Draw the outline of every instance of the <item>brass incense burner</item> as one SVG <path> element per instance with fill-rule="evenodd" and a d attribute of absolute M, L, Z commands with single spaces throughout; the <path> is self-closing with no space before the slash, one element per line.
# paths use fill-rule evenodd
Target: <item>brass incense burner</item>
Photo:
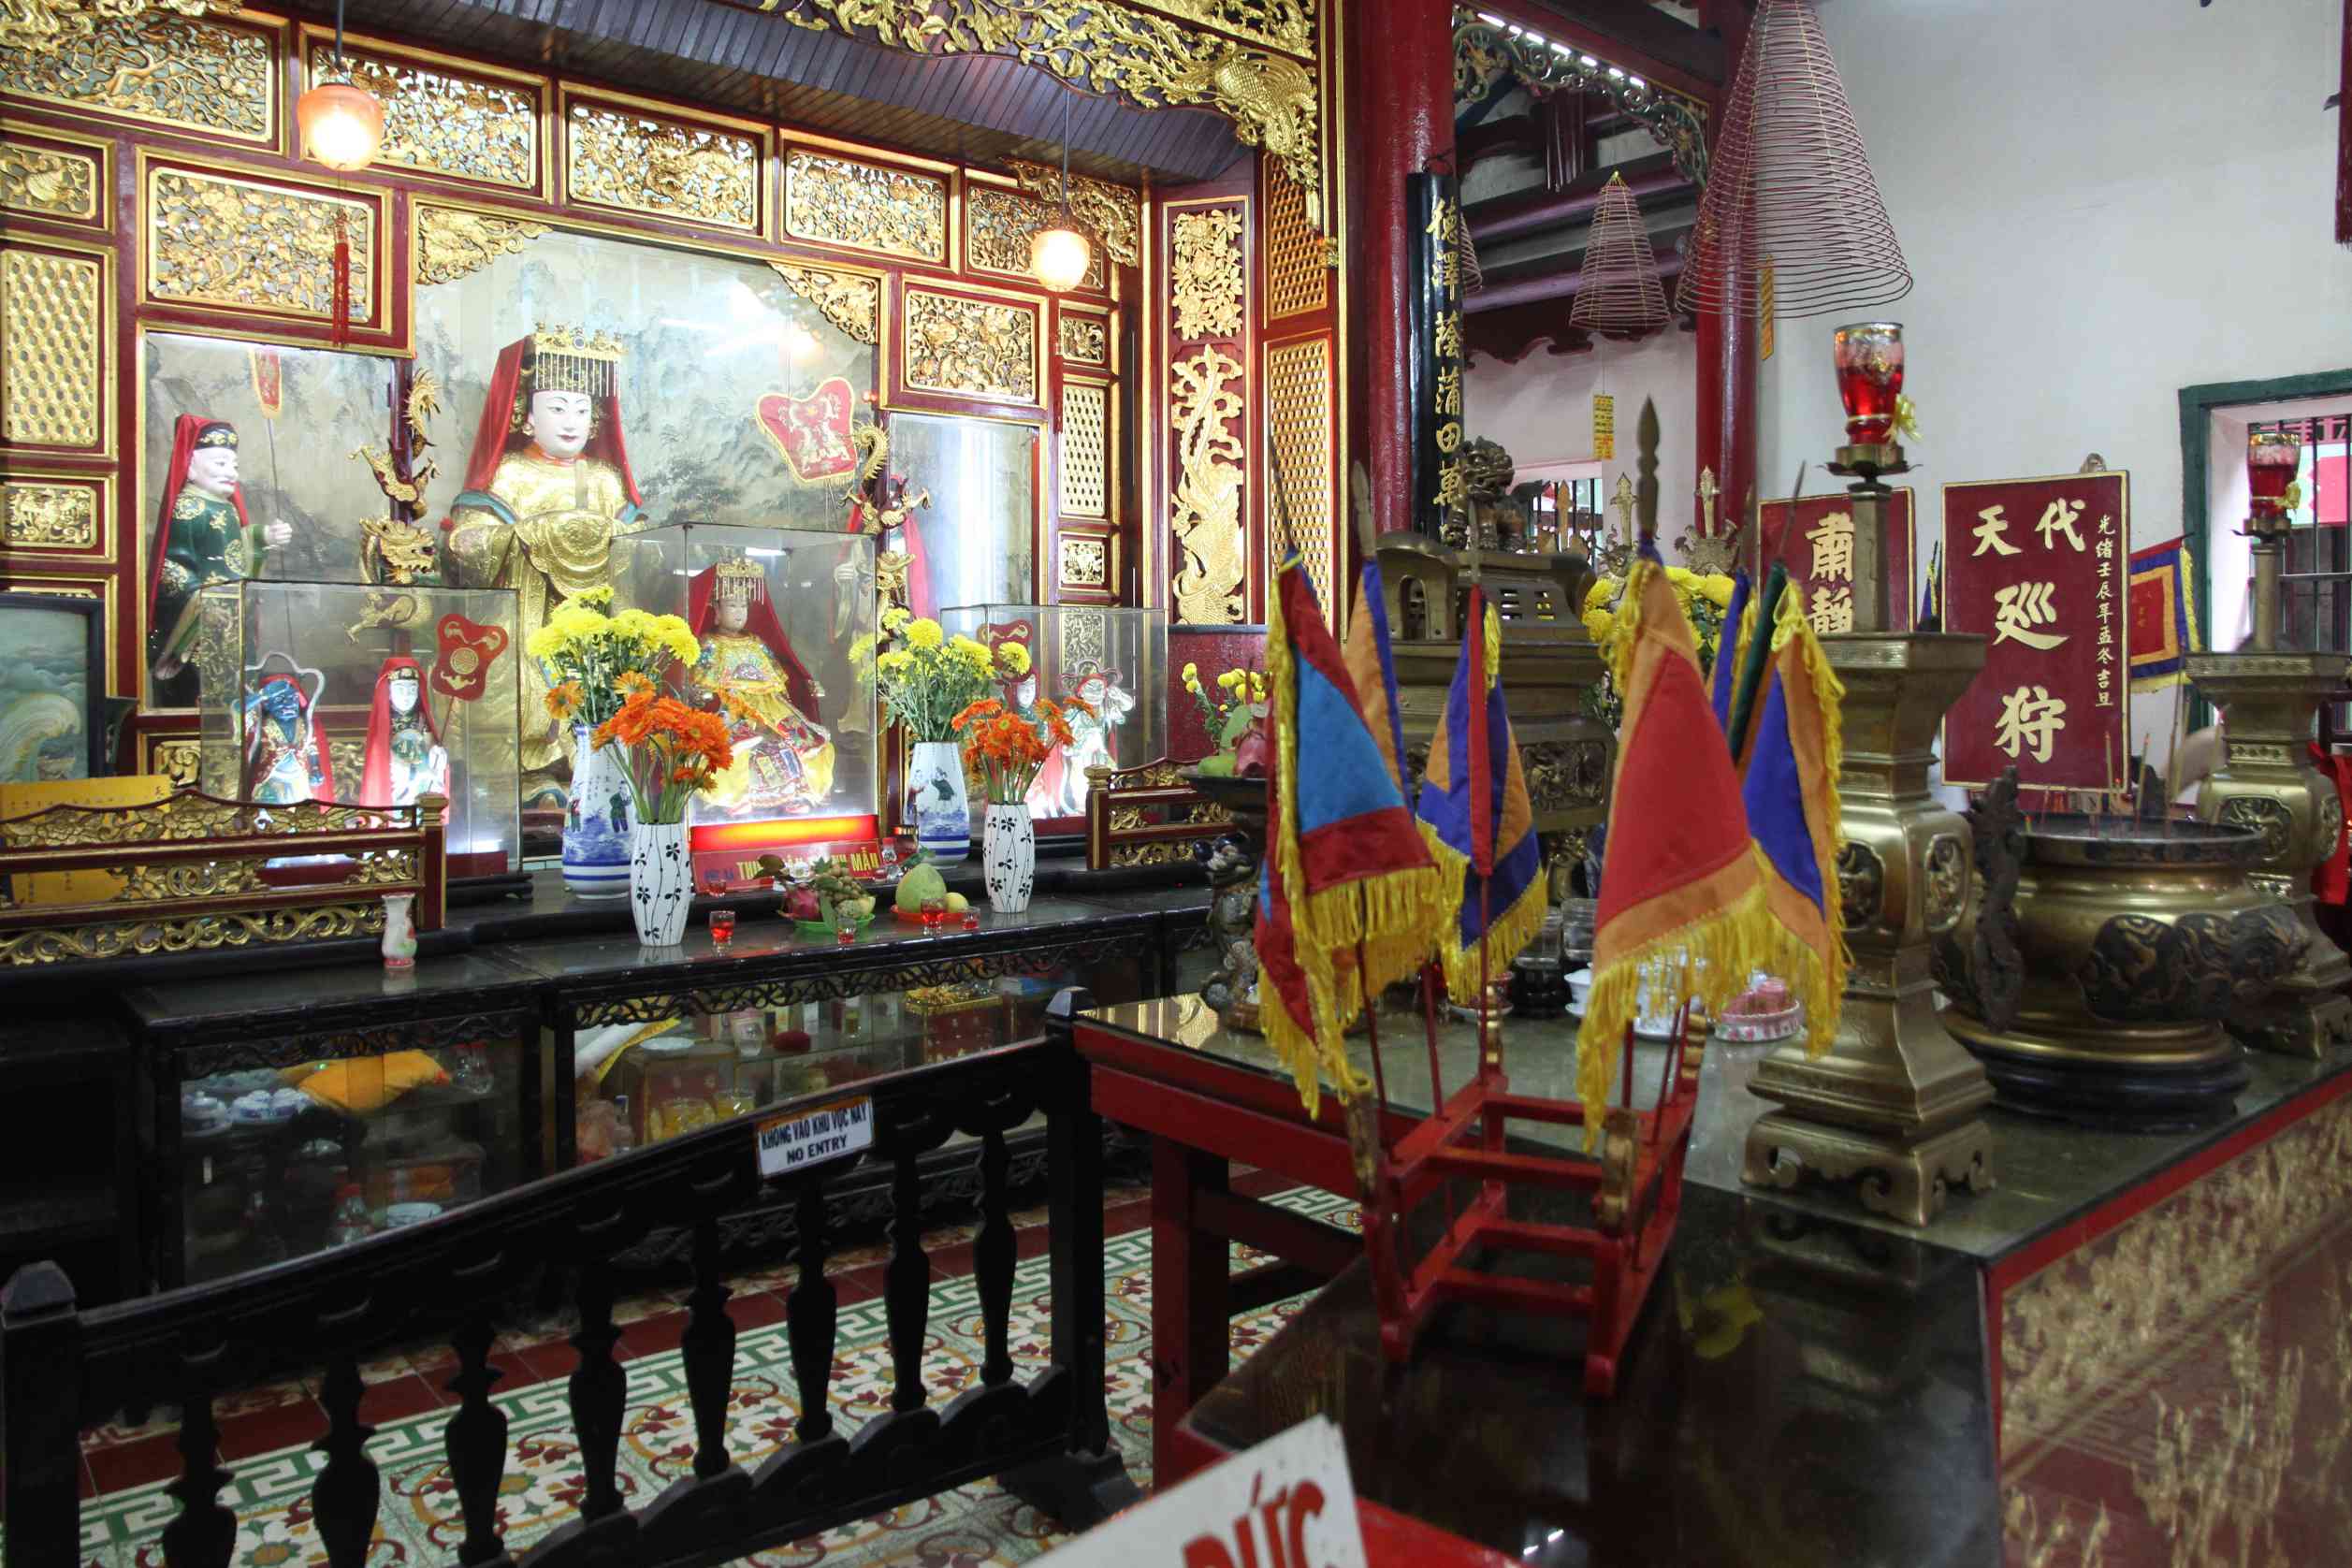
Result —
<path fill-rule="evenodd" d="M 1983 1068 L 1949 1033 L 1934 1006 L 1933 954 L 1937 939 L 1959 930 L 1977 878 L 1969 824 L 1928 795 L 1926 777 L 1941 716 L 1983 667 L 1984 639 L 1971 635 L 1891 632 L 1882 545 L 1891 491 L 1880 480 L 1904 469 L 1899 446 L 1874 448 L 1870 464 L 1840 464 L 1853 473 L 1855 632 L 1823 637 L 1823 651 L 1845 686 L 1843 764 L 1837 785 L 1844 824 L 1837 872 L 1852 960 L 1835 1043 L 1819 1060 L 1786 1046 L 1758 1066 L 1750 1088 L 1780 1107 L 1757 1120 L 1749 1136 L 1742 1179 L 1752 1184 L 1793 1185 L 1808 1173 L 1830 1180 L 1856 1179 L 1864 1205 L 1911 1225 L 1924 1225 L 1939 1211 L 1953 1183 L 1982 1190 L 1991 1184 L 1990 1134 L 1980 1113 L 1994 1093 Z"/>
<path fill-rule="evenodd" d="M 1946 1016 L 1952 1031 L 1982 1058 L 2005 1104 L 2025 1111 L 2147 1128 L 2199 1125 L 2224 1118 L 2250 1074 L 2225 1022 L 2262 1006 L 2278 981 L 2303 965 L 2310 938 L 2292 910 L 2252 879 L 2268 852 L 2259 831 L 2229 823 L 2135 821 L 2125 817 L 2050 816 L 2027 826 L 2014 906 L 2025 961 L 2023 992 L 2013 1021 L 1998 1028 L 1975 1014 L 1973 999 L 1958 999 Z"/>
<path fill-rule="evenodd" d="M 2228 1020 L 2233 1032 L 2258 1049 L 2313 1058 L 2352 1039 L 2352 961 L 2316 924 L 2311 883 L 2313 870 L 2333 854 L 2345 828 L 2342 800 L 2334 784 L 2311 764 L 2307 751 L 2316 707 L 2343 689 L 2348 662 L 2345 655 L 2279 649 L 2281 562 L 2286 525 L 2284 516 L 2258 516 L 2253 522 L 2255 580 L 2253 630 L 2245 646 L 2237 652 L 2193 655 L 2185 661 L 2189 678 L 2227 715 L 2227 752 L 2221 768 L 2200 787 L 2197 814 L 2207 821 L 2236 824 L 2258 834 L 2261 854 L 2250 875 L 2255 886 L 2288 906 L 2306 938 L 2301 959 L 2260 1002 L 2244 1003 Z"/>

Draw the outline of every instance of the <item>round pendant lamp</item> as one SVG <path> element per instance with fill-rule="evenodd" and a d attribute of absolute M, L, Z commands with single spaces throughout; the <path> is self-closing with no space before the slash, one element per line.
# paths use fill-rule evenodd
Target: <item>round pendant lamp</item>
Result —
<path fill-rule="evenodd" d="M 384 140 L 384 110 L 381 102 L 365 89 L 348 81 L 319 83 L 306 90 L 297 101 L 297 118 L 306 153 L 329 169 L 350 173 L 367 167 L 378 154 Z M 348 74 L 342 52 L 342 3 L 337 0 L 336 68 Z"/>
<path fill-rule="evenodd" d="M 1056 223 L 1034 234 L 1031 244 L 1032 273 L 1047 290 L 1063 294 L 1080 285 L 1093 264 L 1093 248 L 1090 239 L 1077 226 L 1068 203 L 1068 147 L 1070 105 L 1066 95 L 1062 152 L 1061 203 Z"/>

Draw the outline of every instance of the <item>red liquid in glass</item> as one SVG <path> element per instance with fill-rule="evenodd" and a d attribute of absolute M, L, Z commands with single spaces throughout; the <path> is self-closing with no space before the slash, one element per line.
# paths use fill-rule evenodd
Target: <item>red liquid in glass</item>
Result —
<path fill-rule="evenodd" d="M 2247 458 L 2247 476 L 2256 511 L 2274 515 L 2282 510 L 2286 492 L 2294 481 L 2300 466 L 2301 446 L 2280 443 L 2249 444 Z"/>
<path fill-rule="evenodd" d="M 1847 423 L 1851 444 L 1881 444 L 1891 440 L 1896 414 L 1896 401 L 1903 385 L 1903 368 L 1899 362 L 1887 366 L 1878 366 L 1870 350 L 1865 347 L 1858 356 L 1866 362 L 1839 368 L 1837 372 L 1841 398 L 1849 416 Z"/>

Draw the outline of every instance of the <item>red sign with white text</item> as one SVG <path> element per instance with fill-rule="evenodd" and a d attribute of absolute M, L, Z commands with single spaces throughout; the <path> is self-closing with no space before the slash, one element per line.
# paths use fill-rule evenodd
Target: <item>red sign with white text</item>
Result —
<path fill-rule="evenodd" d="M 1816 632 L 1822 635 L 1856 631 L 1853 602 L 1852 549 L 1854 526 L 1851 498 L 1839 491 L 1800 498 L 1794 504 L 1794 527 L 1791 527 L 1791 501 L 1765 501 L 1759 505 L 1765 573 L 1776 560 L 1786 564 L 1793 589 L 1802 589 L 1804 611 Z M 1887 505 L 1887 524 L 1882 554 L 1892 631 L 1910 631 L 1916 616 L 1917 589 L 1914 580 L 1915 531 L 1913 491 L 1907 487 L 1894 490 Z"/>
<path fill-rule="evenodd" d="M 2023 788 L 2112 789 L 2122 787 L 2128 764 L 2128 474 L 2108 472 L 2040 478 L 1947 485 L 1943 489 L 1945 627 L 1988 639 L 1984 670 L 1944 719 L 1943 773 L 1946 783 L 1982 788 L 2013 764 Z"/>

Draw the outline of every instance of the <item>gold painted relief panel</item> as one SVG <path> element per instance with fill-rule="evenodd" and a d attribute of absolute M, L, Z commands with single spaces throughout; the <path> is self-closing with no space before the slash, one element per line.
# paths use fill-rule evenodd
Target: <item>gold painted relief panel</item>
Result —
<path fill-rule="evenodd" d="M 87 34 L 65 36 L 49 51 L 0 49 L 0 82 L 7 93 L 73 109 L 196 131 L 269 146 L 278 142 L 273 38 L 251 28 L 159 12 L 103 20 Z"/>
<path fill-rule="evenodd" d="M 1110 588 L 1111 566 L 1111 540 L 1098 536 L 1064 533 L 1060 541 L 1059 585 L 1067 588 L 1106 590 Z"/>
<path fill-rule="evenodd" d="M 64 222 L 103 225 L 108 156 L 105 144 L 91 143 L 87 152 L 58 146 L 46 139 L 51 133 L 35 133 L 43 139 L 25 139 L 21 133 L 31 127 L 0 124 L 0 209 Z"/>
<path fill-rule="evenodd" d="M 0 546 L 11 552 L 87 555 L 104 560 L 113 559 L 110 482 L 108 477 L 25 472 L 0 475 Z"/>
<path fill-rule="evenodd" d="M 975 299 L 909 287 L 905 292 L 904 382 L 910 388 L 983 399 L 1035 403 L 1038 402 L 1038 309 L 1029 305 Z"/>
<path fill-rule="evenodd" d="M 1242 209 L 1237 205 L 1178 211 L 1173 215 L 1172 278 L 1174 321 L 1178 337 L 1192 341 L 1238 337 L 1241 330 L 1245 289 L 1242 252 Z"/>
<path fill-rule="evenodd" d="M 216 306 L 321 320 L 332 319 L 335 252 L 339 240 L 349 244 L 350 321 L 363 325 L 376 319 L 375 261 L 383 217 L 382 198 L 355 199 L 316 190 L 261 183 L 160 166 L 148 171 L 146 191 L 147 266 L 144 295 L 152 301 Z"/>
<path fill-rule="evenodd" d="M 385 108 L 385 139 L 376 163 L 466 181 L 524 190 L 537 190 L 541 177 L 540 122 L 546 90 L 541 81 L 456 69 L 435 58 L 385 46 L 364 47 L 346 40 L 341 65 L 327 35 L 305 29 L 308 78 L 311 83 L 355 81 L 371 93 Z"/>
<path fill-rule="evenodd" d="M 971 269 L 1027 279 L 1032 277 L 1031 246 L 1034 235 L 1054 223 L 1059 210 L 1042 199 L 995 186 L 967 181 L 965 207 L 966 264 Z M 1081 285 L 1089 291 L 1103 292 L 1108 288 L 1104 246 L 1092 245 L 1089 265 Z"/>
<path fill-rule="evenodd" d="M 1140 193 L 1133 188 L 1081 175 L 1067 177 L 1068 200 L 1072 211 L 1114 262 L 1126 266 L 1140 265 Z M 1064 180 L 1059 167 L 1009 158 L 1006 164 L 1025 192 L 1058 206 Z"/>
<path fill-rule="evenodd" d="M 1328 240 L 1309 223 L 1305 190 L 1274 159 L 1264 159 L 1266 240 L 1265 255 L 1267 315 L 1274 319 L 1318 311 L 1329 303 L 1330 269 L 1328 263 Z"/>
<path fill-rule="evenodd" d="M 1331 485 L 1332 431 L 1328 340 L 1320 336 L 1269 348 L 1265 386 L 1269 445 L 1278 464 L 1269 468 L 1279 474 L 1285 512 L 1278 513 L 1296 532 L 1295 541 L 1321 604 L 1334 606 L 1331 573 L 1334 519 Z"/>
<path fill-rule="evenodd" d="M 111 302 L 106 256 L 27 247 L 0 248 L 0 438 L 12 443 L 111 453 L 111 424 L 106 416 L 111 394 Z"/>
<path fill-rule="evenodd" d="M 618 101 L 573 99 L 566 95 L 566 194 L 572 200 L 654 217 L 684 219 L 751 233 L 760 233 L 760 174 L 765 138 L 701 123 L 653 117 Z"/>
<path fill-rule="evenodd" d="M 1169 403 L 1177 445 L 1169 527 L 1181 564 L 1172 580 L 1176 621 L 1184 624 L 1230 624 L 1246 620 L 1243 587 L 1247 573 L 1246 529 L 1243 512 L 1245 447 L 1240 431 L 1244 414 L 1242 366 L 1213 344 L 1171 361 Z"/>
<path fill-rule="evenodd" d="M 796 147 L 785 158 L 784 230 L 790 237 L 937 263 L 947 260 L 947 181 L 930 175 L 828 154 Z"/>
<path fill-rule="evenodd" d="M 1104 368 L 1110 368 L 1109 324 L 1105 316 L 1063 309 L 1058 315 L 1059 350 L 1063 358 L 1072 364 Z"/>

